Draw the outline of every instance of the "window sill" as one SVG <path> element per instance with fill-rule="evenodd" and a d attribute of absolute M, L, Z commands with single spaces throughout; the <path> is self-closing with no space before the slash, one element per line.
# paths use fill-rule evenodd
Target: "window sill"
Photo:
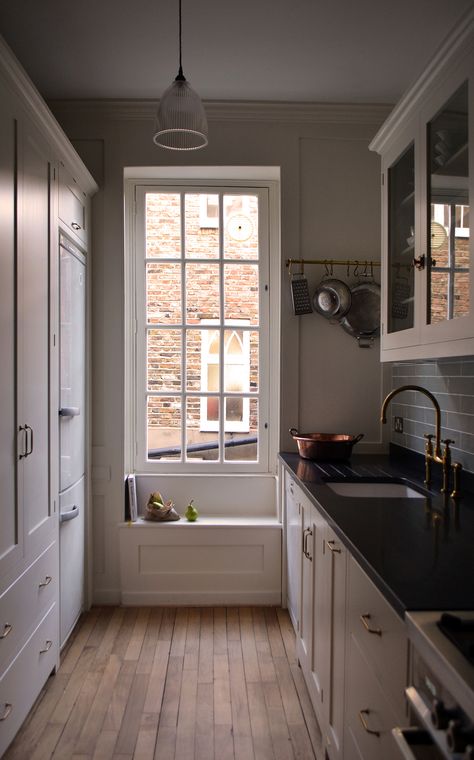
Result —
<path fill-rule="evenodd" d="M 210 516 L 201 516 L 194 522 L 190 522 L 183 518 L 178 521 L 160 522 L 147 521 L 140 517 L 136 522 L 129 522 L 125 521 L 118 524 L 119 529 L 173 529 L 180 529 L 187 527 L 196 530 L 204 528 L 259 527 L 281 529 L 282 525 L 276 516 L 269 517 L 259 516 L 254 517 L 246 516 L 221 516 L 214 515 Z"/>

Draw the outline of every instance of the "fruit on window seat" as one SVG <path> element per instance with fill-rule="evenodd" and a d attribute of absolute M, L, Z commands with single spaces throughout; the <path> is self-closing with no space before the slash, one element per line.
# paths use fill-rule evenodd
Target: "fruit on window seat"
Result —
<path fill-rule="evenodd" d="M 193 500 L 191 500 L 187 507 L 185 512 L 185 516 L 188 521 L 193 522 L 197 520 L 199 514 L 197 509 L 193 504 Z"/>
<path fill-rule="evenodd" d="M 153 492 L 149 497 L 146 508 L 145 519 L 153 521 L 174 521 L 180 519 L 175 509 L 172 500 L 167 500 L 165 503 L 162 496 L 159 492 Z"/>
<path fill-rule="evenodd" d="M 149 504 L 154 503 L 163 506 L 164 504 L 164 500 L 160 492 L 156 491 L 158 492 L 155 492 L 151 493 L 148 501 Z"/>

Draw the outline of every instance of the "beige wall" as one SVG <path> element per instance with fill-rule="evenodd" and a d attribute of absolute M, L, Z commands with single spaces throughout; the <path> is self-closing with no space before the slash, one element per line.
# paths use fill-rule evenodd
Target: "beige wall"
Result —
<path fill-rule="evenodd" d="M 101 186 L 93 204 L 93 251 L 91 257 L 92 290 L 93 484 L 94 589 L 96 602 L 116 601 L 119 586 L 117 524 L 122 519 L 124 355 L 123 260 L 123 170 L 124 166 L 183 165 L 268 165 L 281 167 L 282 264 L 281 387 L 280 437 L 282 450 L 295 449 L 287 430 L 292 427 L 331 432 L 365 433 L 364 443 L 373 450 L 380 446 L 379 408 L 382 391 L 378 340 L 373 349 L 360 349 L 354 339 L 318 315 L 293 316 L 287 270 L 284 263 L 288 257 L 380 258 L 380 214 L 379 157 L 368 151 L 368 144 L 388 112 L 383 107 L 301 107 L 297 117 L 293 108 L 253 109 L 241 108 L 214 109 L 210 121 L 209 147 L 194 154 L 176 155 L 157 148 L 152 142 L 153 115 L 148 105 L 124 105 L 55 103 L 52 109 Z M 319 267 L 306 268 L 312 292 L 324 273 Z M 334 274 L 346 275 L 344 268 Z"/>

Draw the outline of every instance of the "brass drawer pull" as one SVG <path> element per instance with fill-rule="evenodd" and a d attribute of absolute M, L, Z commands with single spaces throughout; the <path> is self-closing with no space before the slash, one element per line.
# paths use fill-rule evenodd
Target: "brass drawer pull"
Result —
<path fill-rule="evenodd" d="M 308 538 L 312 536 L 313 535 L 312 530 L 311 528 L 306 528 L 303 534 L 303 552 L 307 559 L 311 560 L 312 562 L 312 557 L 309 553 L 307 547 Z"/>
<path fill-rule="evenodd" d="M 14 627 L 10 624 L 6 623 L 4 626 L 4 630 L 2 634 L 0 634 L 0 639 L 4 639 L 9 635 L 13 628 Z"/>
<path fill-rule="evenodd" d="M 326 542 L 327 546 L 331 552 L 336 553 L 341 553 L 341 549 L 336 547 L 335 544 L 336 542 L 333 540 L 327 540 Z"/>
<path fill-rule="evenodd" d="M 6 720 L 11 713 L 13 708 L 13 705 L 9 703 L 5 703 L 5 707 L 4 712 L 2 716 L 0 716 L 0 721 L 2 721 Z"/>
<path fill-rule="evenodd" d="M 44 580 L 44 581 L 39 584 L 39 588 L 41 588 L 47 586 L 51 583 L 52 579 L 52 576 L 46 576 Z"/>
<path fill-rule="evenodd" d="M 45 647 L 39 651 L 40 654 L 45 653 L 49 651 L 53 643 L 51 640 L 47 640 L 45 643 Z"/>
<path fill-rule="evenodd" d="M 380 736 L 380 732 L 376 730 L 370 729 L 367 723 L 365 716 L 367 716 L 371 713 L 369 709 L 364 709 L 359 711 L 359 717 L 363 727 L 366 732 L 372 735 L 374 735 L 378 737 Z"/>
<path fill-rule="evenodd" d="M 379 628 L 372 628 L 370 625 L 369 620 L 371 619 L 371 615 L 369 614 L 363 614 L 359 617 L 366 630 L 371 634 L 376 634 L 374 635 L 382 636 L 382 630 Z"/>

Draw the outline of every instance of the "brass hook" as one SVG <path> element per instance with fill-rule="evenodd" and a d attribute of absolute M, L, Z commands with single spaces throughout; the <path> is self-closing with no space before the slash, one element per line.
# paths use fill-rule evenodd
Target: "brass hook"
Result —
<path fill-rule="evenodd" d="M 359 266 L 359 261 L 356 260 L 354 268 L 354 277 L 356 277 L 358 276 Z"/>

